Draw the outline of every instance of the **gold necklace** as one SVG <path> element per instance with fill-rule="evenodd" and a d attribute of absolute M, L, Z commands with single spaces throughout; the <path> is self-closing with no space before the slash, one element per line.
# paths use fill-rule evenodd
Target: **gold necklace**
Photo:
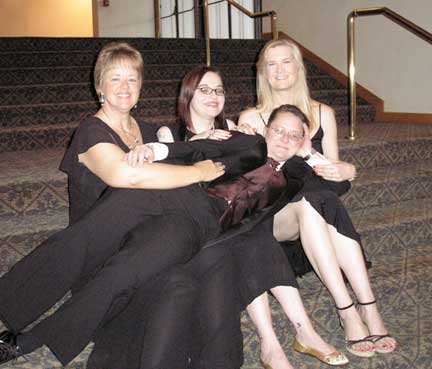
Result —
<path fill-rule="evenodd" d="M 126 134 L 130 136 L 133 140 L 133 143 L 131 144 L 127 144 L 128 148 L 132 149 L 136 147 L 139 143 L 140 142 L 138 137 L 130 132 L 129 132 L 125 130 L 121 127 L 120 126 L 121 131 Z"/>
<path fill-rule="evenodd" d="M 133 142 L 132 143 L 124 142 L 129 149 L 134 149 L 140 142 L 139 138 L 135 135 L 132 133 L 125 130 L 120 124 L 118 129 L 125 134 L 132 138 Z M 101 111 L 108 122 L 112 128 L 112 129 L 117 130 L 111 122 L 111 121 L 105 111 L 101 110 Z"/>

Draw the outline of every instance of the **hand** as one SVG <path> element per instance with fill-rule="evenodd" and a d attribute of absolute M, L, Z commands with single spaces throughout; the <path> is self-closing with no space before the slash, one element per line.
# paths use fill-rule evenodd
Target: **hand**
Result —
<path fill-rule="evenodd" d="M 231 132 L 220 129 L 211 129 L 195 135 L 190 138 L 190 141 L 201 139 L 210 139 L 217 140 L 219 141 L 229 139 L 231 136 Z"/>
<path fill-rule="evenodd" d="M 332 181 L 339 182 L 350 179 L 355 178 L 356 172 L 355 166 L 349 163 L 340 161 L 338 162 L 333 162 L 329 164 L 317 165 L 313 167 L 314 173 L 319 176 L 327 180 Z"/>
<path fill-rule="evenodd" d="M 153 150 L 150 146 L 144 145 L 139 145 L 124 155 L 123 161 L 127 161 L 127 164 L 132 167 L 142 166 L 145 163 L 151 163 L 154 159 L 154 154 Z"/>
<path fill-rule="evenodd" d="M 231 128 L 231 130 L 237 131 L 240 132 L 247 134 L 253 135 L 257 134 L 257 130 L 247 123 L 243 123 L 239 125 Z"/>
<path fill-rule="evenodd" d="M 308 126 L 305 124 L 303 124 L 304 135 L 303 140 L 302 146 L 297 151 L 296 155 L 301 157 L 303 158 L 311 153 L 312 149 L 312 143 L 310 137 L 310 132 Z"/>
<path fill-rule="evenodd" d="M 192 165 L 197 168 L 200 172 L 200 181 L 203 182 L 209 182 L 221 176 L 225 173 L 225 167 L 222 163 L 218 162 L 214 162 L 211 160 L 203 160 Z"/>

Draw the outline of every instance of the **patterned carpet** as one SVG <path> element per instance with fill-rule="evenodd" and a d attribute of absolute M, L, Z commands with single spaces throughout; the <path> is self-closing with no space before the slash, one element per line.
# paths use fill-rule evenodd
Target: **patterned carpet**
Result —
<path fill-rule="evenodd" d="M 370 274 L 379 305 L 389 330 L 399 341 L 398 351 L 387 355 L 379 354 L 370 359 L 363 359 L 347 354 L 351 362 L 346 368 L 397 369 L 431 369 L 432 334 L 432 198 L 432 124 L 371 123 L 375 110 L 360 99 L 358 139 L 354 142 L 346 141 L 347 128 L 344 124 L 347 120 L 346 93 L 337 82 L 321 72 L 319 67 L 307 62 L 308 81 L 315 97 L 332 105 L 337 112 L 342 158 L 357 165 L 360 173 L 351 190 L 343 199 L 362 237 L 365 249 L 373 264 Z M 0 48 L 0 246 L 0 274 L 4 272 L 47 237 L 67 224 L 67 202 L 66 177 L 57 169 L 69 136 L 79 120 L 95 111 L 96 105 L 89 78 L 96 51 L 107 39 L 1 39 Z M 172 122 L 179 79 L 190 68 L 203 60 L 201 41 L 131 39 L 143 52 L 146 64 L 145 91 L 135 115 L 160 123 Z M 213 42 L 215 58 L 225 75 L 229 92 L 227 109 L 230 116 L 235 117 L 242 108 L 254 103 L 254 74 L 253 61 L 261 45 L 260 41 L 217 41 Z M 335 308 L 328 293 L 314 274 L 310 273 L 299 279 L 304 302 L 319 334 L 345 353 L 343 332 L 338 324 Z M 328 367 L 310 357 L 296 353 L 292 350 L 293 330 L 276 302 L 272 301 L 274 323 L 285 351 L 296 369 Z M 14 363 L 5 364 L 0 368 L 35 369 L 48 369 L 61 367 L 47 348 L 42 348 Z M 260 369 L 258 336 L 245 313 L 242 318 L 245 349 L 245 361 L 242 369 Z M 68 369 L 84 368 L 91 345 L 69 365 Z"/>

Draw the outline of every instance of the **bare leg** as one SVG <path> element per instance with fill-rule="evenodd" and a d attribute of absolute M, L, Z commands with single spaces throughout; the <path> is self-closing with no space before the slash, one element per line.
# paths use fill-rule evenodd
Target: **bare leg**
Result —
<path fill-rule="evenodd" d="M 293 214 L 295 215 L 298 223 L 298 228 L 304 250 L 316 272 L 328 289 L 338 307 L 349 306 L 352 302 L 351 298 L 344 282 L 336 254 L 336 249 L 331 238 L 328 225 L 317 211 L 304 199 L 288 205 L 275 216 L 275 236 L 279 242 L 287 239 L 282 237 L 288 235 L 282 231 L 296 223 L 293 220 Z M 340 311 L 340 316 L 344 323 L 345 332 L 347 340 L 358 340 L 368 336 L 369 333 L 360 316 L 355 308 Z M 369 351 L 373 349 L 375 345 L 365 342 L 357 344 L 355 349 Z M 284 221 L 283 217 L 287 217 L 287 222 Z M 288 206 L 290 211 L 285 211 Z M 280 226 L 285 223 L 285 227 Z"/>
<path fill-rule="evenodd" d="M 332 346 L 325 342 L 315 330 L 309 317 L 305 309 L 298 289 L 288 286 L 279 286 L 271 289 L 272 292 L 281 305 L 290 322 L 293 324 L 297 334 L 296 338 L 305 347 L 313 348 L 326 354 L 329 354 L 337 350 Z"/>
<path fill-rule="evenodd" d="M 273 328 L 271 315 L 267 293 L 264 293 L 253 300 L 252 303 L 247 306 L 247 311 L 251 319 L 257 328 L 261 344 L 261 360 L 274 369 L 293 369 L 286 356 L 281 346 Z"/>
<path fill-rule="evenodd" d="M 373 293 L 362 253 L 359 244 L 355 241 L 341 234 L 333 227 L 329 225 L 329 234 L 335 249 L 339 264 L 345 274 L 353 289 L 358 301 L 363 304 L 376 301 Z M 371 335 L 386 335 L 388 332 L 385 326 L 376 304 L 370 304 L 366 305 L 359 305 L 359 312 Z M 396 340 L 390 337 L 386 337 L 376 343 L 378 347 L 387 350 L 396 348 Z"/>

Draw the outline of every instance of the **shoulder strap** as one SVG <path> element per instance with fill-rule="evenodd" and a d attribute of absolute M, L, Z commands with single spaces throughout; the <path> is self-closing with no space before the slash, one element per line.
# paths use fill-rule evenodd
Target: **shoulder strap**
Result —
<path fill-rule="evenodd" d="M 264 126 L 267 126 L 268 125 L 266 121 L 264 119 L 261 113 L 259 113 L 259 117 L 260 117 L 264 124 Z"/>

